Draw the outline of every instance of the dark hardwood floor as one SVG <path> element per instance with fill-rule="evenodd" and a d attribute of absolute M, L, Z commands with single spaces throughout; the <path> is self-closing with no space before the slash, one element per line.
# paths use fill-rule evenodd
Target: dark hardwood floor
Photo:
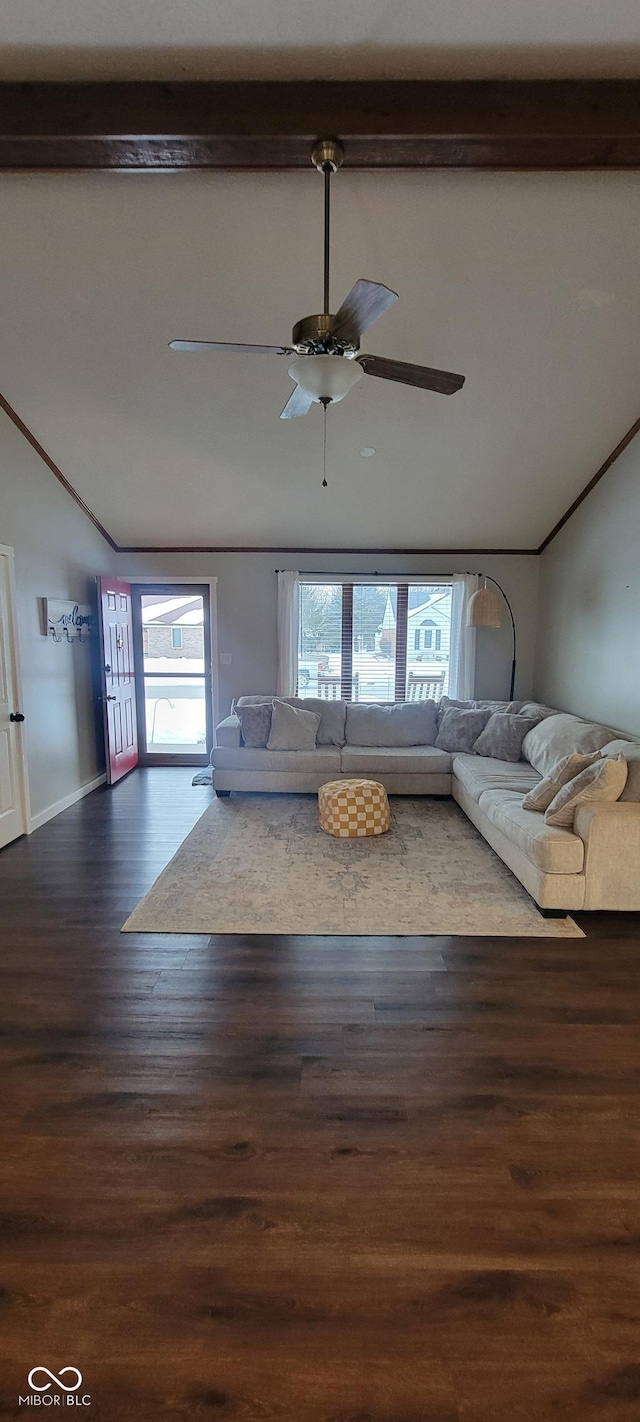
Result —
<path fill-rule="evenodd" d="M 120 925 L 210 800 L 210 788 L 192 788 L 190 769 L 140 770 L 111 791 L 99 791 L 0 855 L 2 1130 L 0 1177 L 0 1419 L 22 1416 L 29 1369 L 79 1367 L 91 1405 L 82 1414 L 106 1422 L 180 1422 L 192 1418 L 254 1422 L 635 1422 L 640 1416 L 640 929 L 636 916 L 582 916 L 586 940 L 292 938 L 119 935 Z"/>

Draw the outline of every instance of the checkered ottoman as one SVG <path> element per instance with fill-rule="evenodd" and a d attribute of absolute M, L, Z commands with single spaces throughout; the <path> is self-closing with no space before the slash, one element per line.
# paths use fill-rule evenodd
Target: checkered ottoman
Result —
<path fill-rule="evenodd" d="M 384 787 L 375 781 L 364 779 L 345 779 L 324 784 L 318 791 L 320 828 L 335 837 L 351 838 L 375 836 L 385 833 L 390 828 L 390 817 L 388 799 Z"/>

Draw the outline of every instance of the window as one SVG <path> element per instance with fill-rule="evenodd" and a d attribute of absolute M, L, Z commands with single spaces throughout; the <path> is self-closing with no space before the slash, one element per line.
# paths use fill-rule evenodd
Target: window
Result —
<path fill-rule="evenodd" d="M 171 631 L 171 643 L 172 649 L 182 649 L 183 643 L 183 631 L 181 627 L 177 626 L 172 626 Z"/>
<path fill-rule="evenodd" d="M 451 582 L 367 582 L 354 579 L 342 582 L 314 582 L 301 579 L 298 669 L 298 695 L 368 701 L 440 699 L 448 687 L 451 608 Z"/>
<path fill-rule="evenodd" d="M 341 584 L 324 583 L 318 584 L 300 583 L 300 625 L 298 667 L 298 694 L 312 696 L 325 695 L 339 698 L 341 694 L 342 656 L 342 615 L 343 601 Z"/>

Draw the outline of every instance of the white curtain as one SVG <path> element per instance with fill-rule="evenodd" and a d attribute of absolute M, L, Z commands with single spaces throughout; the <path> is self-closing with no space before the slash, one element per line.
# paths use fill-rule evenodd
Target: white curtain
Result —
<path fill-rule="evenodd" d="M 282 697 L 290 697 L 296 695 L 298 667 L 299 613 L 299 573 L 295 571 L 278 571 L 277 610 L 278 667 L 277 678 L 277 696 Z"/>
<path fill-rule="evenodd" d="M 472 699 L 475 691 L 475 668 L 476 628 L 466 626 L 467 613 L 469 601 L 479 584 L 479 576 L 475 574 L 453 574 L 451 621 L 449 680 L 449 695 L 454 698 L 465 700 Z"/>

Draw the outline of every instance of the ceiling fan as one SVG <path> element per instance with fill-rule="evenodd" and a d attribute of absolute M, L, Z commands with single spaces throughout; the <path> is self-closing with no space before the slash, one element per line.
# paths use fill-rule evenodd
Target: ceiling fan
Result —
<path fill-rule="evenodd" d="M 313 163 L 324 176 L 324 311 L 304 318 L 294 326 L 291 346 L 276 346 L 208 341 L 173 340 L 169 343 L 172 350 L 194 352 L 205 351 L 263 353 L 297 357 L 289 367 L 289 374 L 297 385 L 279 416 L 284 419 L 305 415 L 315 401 L 326 407 L 344 398 L 364 374 L 450 395 L 462 387 L 465 377 L 449 372 L 369 354 L 360 354 L 361 337 L 398 299 L 398 295 L 383 284 L 358 279 L 334 316 L 329 310 L 330 236 L 330 178 L 343 164 L 343 149 L 335 139 L 324 139 L 316 144 L 311 155 Z"/>

